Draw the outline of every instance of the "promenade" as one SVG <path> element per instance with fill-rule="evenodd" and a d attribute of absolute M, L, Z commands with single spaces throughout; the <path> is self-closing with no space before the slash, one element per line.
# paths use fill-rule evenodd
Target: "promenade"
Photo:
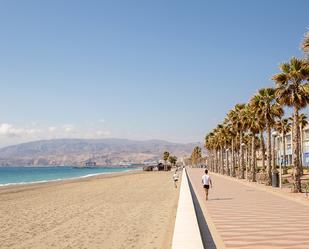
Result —
<path fill-rule="evenodd" d="M 309 249 L 309 206 L 296 201 L 291 200 L 256 188 L 252 186 L 246 185 L 233 179 L 215 174 L 211 175 L 214 184 L 214 188 L 210 190 L 209 200 L 206 203 L 204 192 L 201 183 L 201 177 L 205 169 L 191 169 L 189 168 L 187 172 L 200 208 L 203 213 L 212 236 L 216 244 L 217 248 L 258 249 Z"/>

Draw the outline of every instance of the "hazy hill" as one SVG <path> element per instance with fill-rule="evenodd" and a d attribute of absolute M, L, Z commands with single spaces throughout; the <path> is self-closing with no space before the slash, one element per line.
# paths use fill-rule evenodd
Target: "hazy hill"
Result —
<path fill-rule="evenodd" d="M 53 140 L 44 140 L 26 143 L 7 147 L 0 149 L 0 166 L 49 165 L 83 165 L 84 162 L 90 158 L 94 160 L 100 165 L 115 165 L 121 163 L 142 163 L 146 161 L 155 161 L 161 158 L 163 152 L 167 150 L 179 157 L 191 155 L 192 148 L 198 144 L 182 144 L 158 140 L 138 141 L 123 139 L 55 139 Z"/>

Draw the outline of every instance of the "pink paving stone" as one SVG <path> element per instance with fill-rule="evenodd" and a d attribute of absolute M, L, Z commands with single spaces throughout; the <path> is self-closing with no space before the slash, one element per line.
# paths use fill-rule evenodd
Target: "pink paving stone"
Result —
<path fill-rule="evenodd" d="M 309 206 L 281 197 L 277 195 L 242 184 L 232 179 L 227 179 L 224 177 L 210 174 L 213 180 L 214 188 L 210 190 L 209 201 L 205 202 L 204 190 L 201 183 L 201 179 L 204 169 L 189 169 L 187 171 L 195 193 L 201 203 L 201 207 L 204 207 L 203 212 L 205 217 L 209 216 L 212 221 L 226 248 L 251 249 L 281 249 L 285 248 L 290 249 L 309 249 Z"/>

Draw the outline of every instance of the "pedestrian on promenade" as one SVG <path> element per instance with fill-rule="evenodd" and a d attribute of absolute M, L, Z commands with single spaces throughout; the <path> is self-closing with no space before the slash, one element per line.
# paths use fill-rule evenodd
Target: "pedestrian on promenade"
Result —
<path fill-rule="evenodd" d="M 177 169 L 173 175 L 173 179 L 175 188 L 177 188 L 177 182 L 179 178 L 177 173 Z"/>
<path fill-rule="evenodd" d="M 206 200 L 207 201 L 208 199 L 209 187 L 213 188 L 212 187 L 212 182 L 210 176 L 208 175 L 208 171 L 206 168 L 205 173 L 202 177 L 202 183 L 205 190 Z"/>

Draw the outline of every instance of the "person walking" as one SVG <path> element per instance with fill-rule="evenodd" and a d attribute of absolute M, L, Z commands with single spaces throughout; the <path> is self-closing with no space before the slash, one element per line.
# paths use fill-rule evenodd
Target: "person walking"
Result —
<path fill-rule="evenodd" d="M 208 200 L 209 188 L 210 186 L 212 189 L 212 181 L 209 175 L 208 176 L 208 171 L 206 168 L 205 173 L 202 177 L 202 182 L 204 190 L 205 188 L 206 201 Z"/>
<path fill-rule="evenodd" d="M 177 188 L 177 183 L 179 178 L 177 173 L 177 169 L 173 175 L 173 179 L 175 188 Z"/>

